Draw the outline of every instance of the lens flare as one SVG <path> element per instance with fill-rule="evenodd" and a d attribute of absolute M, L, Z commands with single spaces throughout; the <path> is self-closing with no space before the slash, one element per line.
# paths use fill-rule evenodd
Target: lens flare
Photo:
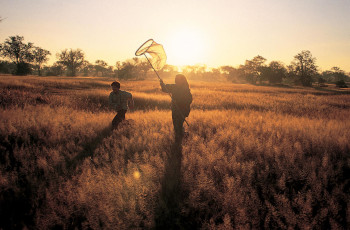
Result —
<path fill-rule="evenodd" d="M 139 179 L 141 175 L 139 171 L 135 171 L 133 174 L 133 175 L 135 179 Z"/>

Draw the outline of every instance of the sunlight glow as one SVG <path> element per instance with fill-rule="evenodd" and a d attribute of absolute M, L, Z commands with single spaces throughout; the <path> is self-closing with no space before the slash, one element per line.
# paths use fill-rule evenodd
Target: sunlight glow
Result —
<path fill-rule="evenodd" d="M 180 29 L 174 33 L 169 40 L 170 41 L 166 47 L 166 51 L 168 58 L 168 62 L 169 64 L 181 66 L 182 65 L 192 65 L 196 64 L 200 62 L 201 58 L 205 51 L 205 44 L 203 35 L 199 32 L 192 29 Z"/>

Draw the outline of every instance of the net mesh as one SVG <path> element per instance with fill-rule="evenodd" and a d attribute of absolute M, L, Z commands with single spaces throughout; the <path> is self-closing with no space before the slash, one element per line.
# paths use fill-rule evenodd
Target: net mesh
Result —
<path fill-rule="evenodd" d="M 166 62 L 167 57 L 166 56 L 165 52 L 162 45 L 157 43 L 152 39 L 150 39 L 144 43 L 135 53 L 136 56 L 139 56 L 148 54 L 151 57 L 149 58 L 148 58 L 152 65 L 156 70 L 158 70 L 162 69 Z"/>

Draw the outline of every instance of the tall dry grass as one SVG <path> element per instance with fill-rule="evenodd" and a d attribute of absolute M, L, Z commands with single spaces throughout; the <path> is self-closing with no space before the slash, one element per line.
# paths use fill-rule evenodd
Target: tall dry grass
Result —
<path fill-rule="evenodd" d="M 110 79 L 78 78 L 15 77 L 3 75 L 0 79 L 1 92 L 0 157 L 0 203 L 1 228 L 31 228 L 50 229 L 54 228 L 111 229 L 182 229 L 291 228 L 313 228 L 340 229 L 349 227 L 349 180 L 350 126 L 349 117 L 350 97 L 347 92 L 331 90 L 325 91 L 303 88 L 281 88 L 215 83 L 193 82 L 191 86 L 194 100 L 186 129 L 189 135 L 180 146 L 174 142 L 169 98 L 161 92 L 157 81 L 133 82 L 122 82 L 122 88 L 133 93 L 136 108 L 126 114 L 128 120 L 116 131 L 110 130 L 110 123 L 115 114 L 107 107 Z"/>

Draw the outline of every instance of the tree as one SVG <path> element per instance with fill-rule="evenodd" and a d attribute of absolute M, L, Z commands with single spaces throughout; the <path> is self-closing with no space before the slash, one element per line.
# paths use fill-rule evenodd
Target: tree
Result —
<path fill-rule="evenodd" d="M 148 62 L 144 61 L 143 61 L 139 63 L 137 67 L 138 67 L 139 71 L 140 76 L 141 75 L 140 79 L 145 79 L 147 76 L 147 74 L 151 68 L 152 68 Z M 163 70 L 159 71 L 160 72 Z M 163 68 L 164 70 L 164 67 Z"/>
<path fill-rule="evenodd" d="M 15 35 L 17 36 L 10 36 L 10 37 L 6 39 L 4 43 L 0 45 L 0 52 L 3 57 L 8 58 L 16 64 L 16 74 L 21 75 L 25 75 L 30 73 L 31 71 L 29 62 L 33 61 L 33 43 L 27 43 L 27 44 L 23 42 L 24 38 L 25 37 L 21 36 Z"/>
<path fill-rule="evenodd" d="M 283 78 L 285 78 L 286 77 L 287 69 L 285 68 L 283 63 L 276 61 L 271 61 L 269 65 L 270 66 L 263 67 L 262 70 L 261 75 L 261 79 L 266 80 L 267 80 L 272 84 L 281 83 Z"/>
<path fill-rule="evenodd" d="M 85 55 L 82 50 L 78 49 L 75 50 L 71 49 L 70 50 L 66 49 L 57 54 L 58 62 L 67 67 L 69 77 L 70 76 L 76 76 L 77 71 L 83 66 L 85 58 Z"/>
<path fill-rule="evenodd" d="M 175 76 L 177 73 L 178 75 L 178 67 L 172 65 L 166 64 L 165 64 L 163 68 L 158 72 L 161 77 L 162 75 L 162 78 L 167 78 Z M 145 62 L 144 66 L 144 70 L 143 70 L 146 76 L 149 70 L 154 71 L 150 69 L 152 68 L 151 67 L 148 62 Z M 153 76 L 155 75 L 150 75 Z"/>
<path fill-rule="evenodd" d="M 81 67 L 81 70 L 80 70 L 83 74 L 83 76 L 86 76 L 93 75 L 95 70 L 95 65 L 91 64 L 89 61 L 85 60 L 84 61 L 84 62 Z"/>
<path fill-rule="evenodd" d="M 45 73 L 46 71 L 46 76 L 58 76 L 63 75 L 64 71 L 66 70 L 65 67 L 65 66 L 58 62 L 56 62 L 50 67 L 44 67 Z"/>
<path fill-rule="evenodd" d="M 16 68 L 15 64 L 12 62 L 7 61 L 3 60 L 0 60 L 0 73 L 9 74 L 13 73 Z"/>
<path fill-rule="evenodd" d="M 137 57 L 135 57 L 132 59 L 133 60 L 128 62 L 132 63 L 135 67 L 133 71 L 135 75 L 135 78 L 140 80 L 141 79 L 145 79 L 149 70 L 152 68 L 148 62 L 148 61 L 145 60 L 141 61 L 143 60 Z"/>
<path fill-rule="evenodd" d="M 202 64 L 197 64 L 195 65 L 189 65 L 185 66 L 182 70 L 184 75 L 185 75 L 190 79 L 195 80 L 193 79 L 201 80 L 205 77 L 204 74 L 207 68 L 207 66 Z"/>
<path fill-rule="evenodd" d="M 294 74 L 296 77 L 297 82 L 299 82 L 304 86 L 311 86 L 312 84 L 312 77 L 317 74 L 317 67 L 315 63 L 316 62 L 316 58 L 312 57 L 312 56 L 311 52 L 307 50 L 303 50 L 298 54 L 294 57 L 294 59 L 291 64 L 291 69 Z"/>
<path fill-rule="evenodd" d="M 117 61 L 116 64 L 116 68 L 115 72 L 118 78 L 121 79 L 138 79 L 136 80 L 144 79 L 147 75 L 147 74 L 151 67 L 148 62 L 142 60 L 136 57 L 136 58 L 131 59 L 124 62 Z"/>
<path fill-rule="evenodd" d="M 348 76 L 344 73 L 346 72 L 342 70 L 338 67 L 332 67 L 331 70 L 333 73 L 334 81 L 347 81 L 349 80 L 349 76 Z"/>
<path fill-rule="evenodd" d="M 338 67 L 332 67 L 331 70 L 323 71 L 321 75 L 322 75 L 323 78 L 329 82 L 334 83 L 339 81 L 343 81 L 345 82 L 350 80 L 350 77 L 347 75 L 346 75 L 345 71 L 342 70 Z"/>
<path fill-rule="evenodd" d="M 205 80 L 206 81 L 223 81 L 227 80 L 225 76 L 222 73 L 220 68 L 211 68 L 210 71 L 205 71 L 201 72 L 201 79 Z"/>
<path fill-rule="evenodd" d="M 244 67 L 243 65 L 242 67 L 244 71 L 245 75 L 247 81 L 251 83 L 256 84 L 257 81 L 261 81 L 261 75 L 266 59 L 263 57 L 259 55 L 250 60 L 246 60 Z"/>
<path fill-rule="evenodd" d="M 336 82 L 336 86 L 340 88 L 348 88 L 348 87 L 344 80 L 340 80 Z"/>
<path fill-rule="evenodd" d="M 101 60 L 96 60 L 95 63 L 94 67 L 95 69 L 95 76 L 99 76 L 100 73 L 103 77 L 104 76 L 108 69 L 108 65 L 105 61 Z"/>
<path fill-rule="evenodd" d="M 245 74 L 243 69 L 241 68 L 235 68 L 231 66 L 222 66 L 221 65 L 220 70 L 225 76 L 226 74 L 226 79 L 232 82 L 238 83 L 244 81 Z"/>
<path fill-rule="evenodd" d="M 135 60 L 128 60 L 122 63 L 119 61 L 116 62 L 116 74 L 119 79 L 136 79 L 138 75 L 138 73 L 137 66 L 133 63 L 135 63 Z"/>
<path fill-rule="evenodd" d="M 320 76 L 317 80 L 319 88 L 320 87 L 326 87 L 325 82 L 326 84 L 326 80 Z"/>
<path fill-rule="evenodd" d="M 39 47 L 34 47 L 33 54 L 33 62 L 36 66 L 38 71 L 38 75 L 41 76 L 41 70 L 42 64 L 46 63 L 49 59 L 48 56 L 52 54 L 47 50 L 43 49 Z"/>

